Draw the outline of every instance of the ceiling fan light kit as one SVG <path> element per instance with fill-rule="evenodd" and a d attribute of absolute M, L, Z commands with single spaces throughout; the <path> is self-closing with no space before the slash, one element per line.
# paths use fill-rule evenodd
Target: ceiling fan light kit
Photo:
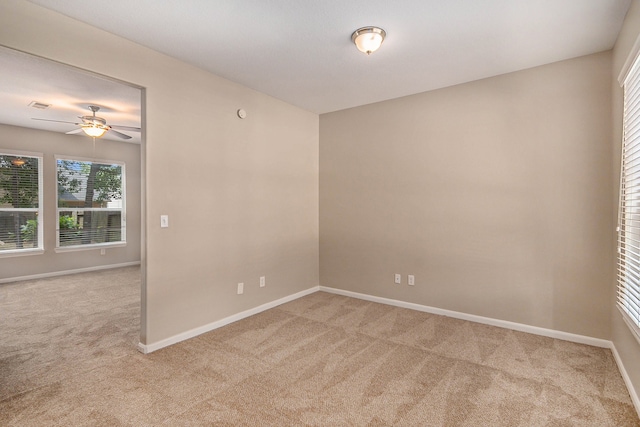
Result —
<path fill-rule="evenodd" d="M 69 122 L 54 120 L 34 118 L 36 120 L 73 124 L 80 127 L 79 128 L 65 133 L 70 134 L 76 134 L 82 132 L 91 137 L 95 138 L 99 138 L 103 136 L 108 132 L 122 139 L 131 139 L 132 137 L 114 129 L 120 129 L 129 131 L 140 132 L 140 128 L 136 127 L 113 125 L 108 125 L 104 118 L 96 116 L 96 112 L 100 111 L 100 107 L 93 105 L 89 105 L 88 108 L 92 111 L 93 115 L 79 116 L 82 122 Z"/>
<path fill-rule="evenodd" d="M 93 116 L 84 116 L 80 117 L 84 123 L 81 126 L 82 131 L 87 135 L 91 137 L 98 138 L 102 137 L 110 128 L 106 123 L 105 119 L 96 116 L 96 112 L 101 108 L 90 104 L 89 109 L 93 112 Z"/>
<path fill-rule="evenodd" d="M 106 132 L 108 129 L 94 125 L 89 125 L 91 126 L 84 126 L 82 127 L 82 131 L 87 135 L 95 138 L 99 138 L 103 136 Z"/>
<path fill-rule="evenodd" d="M 376 51 L 380 47 L 386 36 L 386 32 L 382 29 L 378 27 L 369 26 L 367 27 L 363 27 L 353 32 L 351 38 L 358 50 L 368 55 Z"/>

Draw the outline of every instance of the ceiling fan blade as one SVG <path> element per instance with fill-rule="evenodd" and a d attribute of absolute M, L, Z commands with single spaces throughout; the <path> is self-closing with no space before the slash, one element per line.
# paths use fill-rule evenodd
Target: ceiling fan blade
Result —
<path fill-rule="evenodd" d="M 139 132 L 141 131 L 141 128 L 135 127 L 126 126 L 118 125 L 108 125 L 113 129 L 124 130 L 128 131 Z"/>
<path fill-rule="evenodd" d="M 123 139 L 131 139 L 132 137 L 123 133 L 117 131 L 113 129 L 110 129 L 107 131 L 112 133 L 116 136 Z"/>
<path fill-rule="evenodd" d="M 82 123 L 63 121 L 55 120 L 36 118 L 31 118 L 34 120 L 44 121 L 61 123 L 79 125 Z"/>
<path fill-rule="evenodd" d="M 71 131 L 65 133 L 70 135 L 73 134 L 77 134 L 82 132 L 82 128 L 78 128 L 78 129 L 71 130 Z"/>

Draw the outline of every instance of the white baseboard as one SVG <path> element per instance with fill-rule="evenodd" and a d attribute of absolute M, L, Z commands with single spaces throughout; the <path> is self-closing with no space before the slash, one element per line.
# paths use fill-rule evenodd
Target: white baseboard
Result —
<path fill-rule="evenodd" d="M 386 298 L 373 296 L 329 287 L 319 286 L 321 291 L 394 306 L 450 317 L 503 328 L 559 339 L 584 344 L 605 348 L 610 348 L 612 344 L 611 341 L 554 330 L 543 328 L 507 321 L 496 319 L 443 309 Z"/>
<path fill-rule="evenodd" d="M 321 291 L 394 306 L 480 323 L 563 340 L 605 348 L 612 348 L 611 341 L 528 325 L 448 310 L 412 303 L 364 294 L 323 286 L 317 286 L 233 315 L 211 323 L 150 344 L 138 343 L 138 350 L 146 354 L 202 334 L 277 306 L 316 292 Z"/>
<path fill-rule="evenodd" d="M 259 306 L 233 315 L 208 324 L 173 336 L 150 344 L 138 343 L 138 350 L 143 353 L 147 354 L 160 349 L 214 330 L 221 327 L 259 313 L 318 291 L 320 287 L 316 286 Z"/>
<path fill-rule="evenodd" d="M 138 343 L 138 350 L 146 354 L 194 337 L 294 300 L 318 291 L 322 291 L 378 303 L 430 313 L 523 332 L 598 347 L 611 349 L 612 353 L 627 387 L 636 410 L 640 417 L 640 400 L 626 371 L 613 342 L 606 340 L 560 331 L 474 315 L 381 297 L 364 294 L 323 286 L 316 286 L 305 290 L 239 313 L 151 344 Z"/>
<path fill-rule="evenodd" d="M 636 392 L 632 382 L 626 370 L 618 352 L 615 346 L 612 342 L 610 347 L 619 370 L 624 381 L 638 415 L 640 418 L 640 398 Z"/>
<path fill-rule="evenodd" d="M 39 279 L 82 273 L 118 268 L 140 265 L 140 261 L 134 261 L 125 263 L 96 266 L 70 270 L 58 271 L 32 275 L 0 279 L 0 284 L 21 281 Z"/>
<path fill-rule="evenodd" d="M 450 317 L 504 328 L 583 344 L 591 345 L 596 347 L 607 348 L 611 350 L 622 377 L 629 393 L 633 404 L 640 417 L 640 399 L 633 386 L 633 384 L 612 341 L 585 336 L 549 329 L 543 328 L 501 320 L 479 316 L 412 303 L 348 291 L 324 286 L 320 286 L 320 291 L 346 296 L 389 305 Z"/>

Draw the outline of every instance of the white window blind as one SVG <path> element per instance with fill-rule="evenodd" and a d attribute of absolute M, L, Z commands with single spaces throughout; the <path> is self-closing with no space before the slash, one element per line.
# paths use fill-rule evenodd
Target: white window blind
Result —
<path fill-rule="evenodd" d="M 623 145 L 621 167 L 620 200 L 618 226 L 618 279 L 617 302 L 624 319 L 636 337 L 640 342 L 640 64 L 637 58 L 627 74 L 623 84 L 624 98 L 623 125 Z"/>
<path fill-rule="evenodd" d="M 57 184 L 58 192 L 57 215 L 57 248 L 78 248 L 92 246 L 117 245 L 126 242 L 125 199 L 125 171 L 124 164 L 112 162 L 57 158 Z"/>
<path fill-rule="evenodd" d="M 42 175 L 41 166 L 42 158 L 38 156 L 0 153 L 0 255 L 22 254 L 43 251 L 42 214 Z"/>

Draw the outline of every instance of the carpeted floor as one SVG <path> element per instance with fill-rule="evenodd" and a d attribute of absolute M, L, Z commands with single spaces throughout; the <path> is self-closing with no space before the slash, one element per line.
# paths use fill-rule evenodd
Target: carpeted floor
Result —
<path fill-rule="evenodd" d="M 559 426 L 640 426 L 640 422 L 609 350 L 587 346 L 319 292 L 146 356 L 138 353 L 139 272 L 136 267 L 111 271 L 0 285 L 0 426 L 158 426 Z"/>

